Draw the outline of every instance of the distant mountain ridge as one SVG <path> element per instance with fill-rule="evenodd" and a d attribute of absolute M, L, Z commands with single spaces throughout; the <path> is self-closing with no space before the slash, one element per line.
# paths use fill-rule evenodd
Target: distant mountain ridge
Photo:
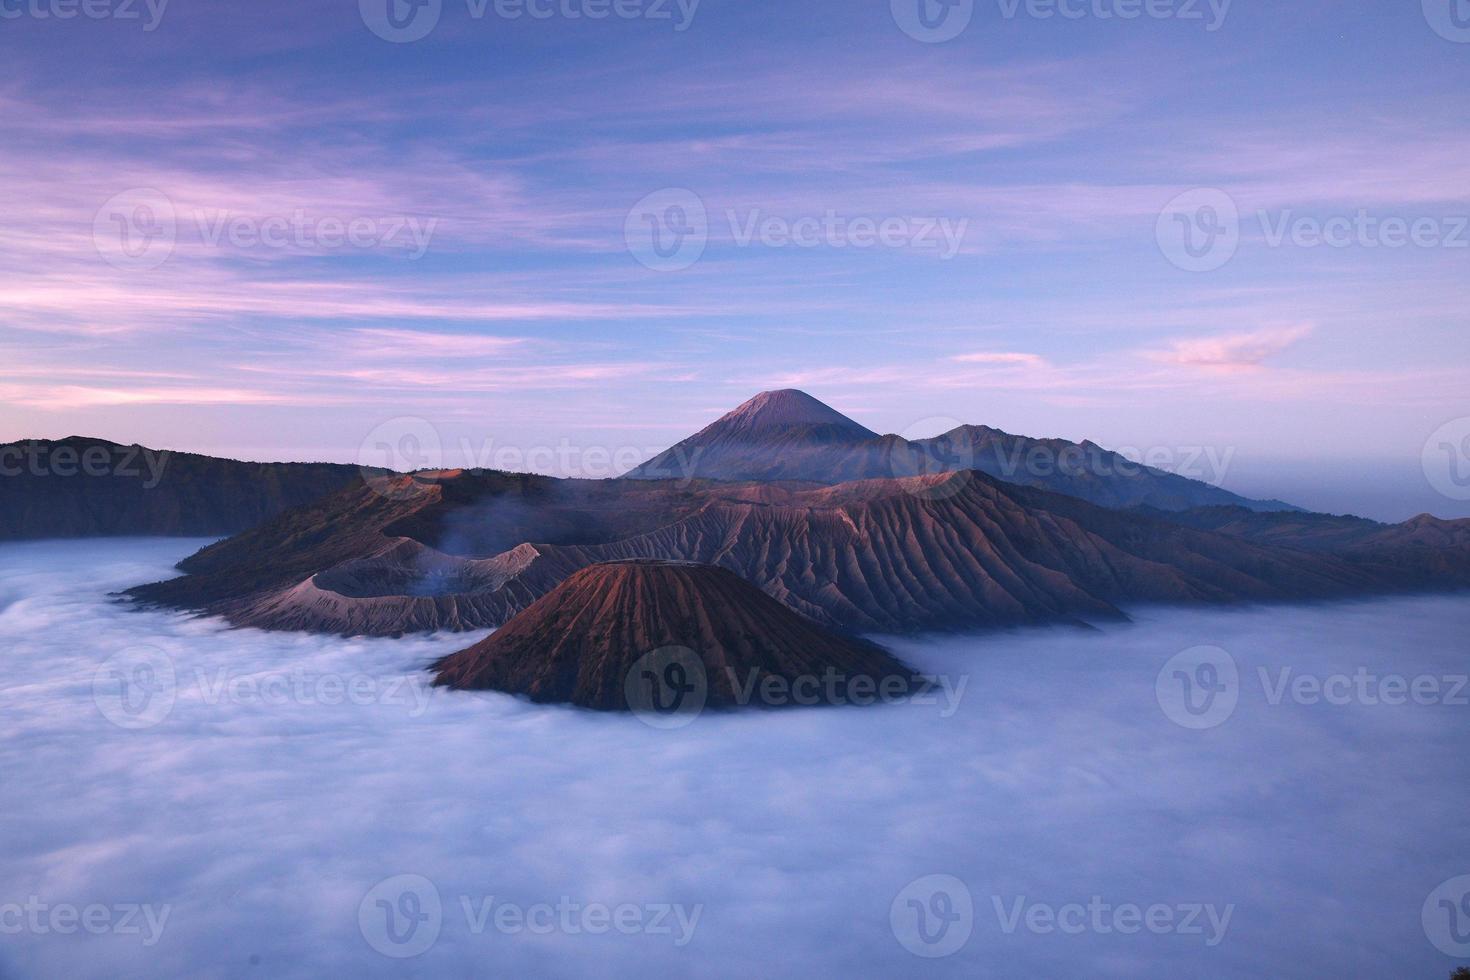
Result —
<path fill-rule="evenodd" d="M 1159 515 L 1187 526 L 1224 533 L 1257 543 L 1342 555 L 1351 559 L 1366 559 L 1415 575 L 1424 583 L 1439 579 L 1449 582 L 1470 578 L 1470 519 L 1444 520 L 1425 513 L 1399 524 L 1388 525 L 1358 517 L 1307 513 L 1258 513 L 1235 507 L 1216 507 Z"/>
<path fill-rule="evenodd" d="M 234 534 L 349 485 L 362 477 L 358 466 L 321 463 L 253 463 L 74 436 L 59 440 L 31 440 L 0 445 L 0 540 L 118 536 L 210 536 Z"/>
<path fill-rule="evenodd" d="M 934 438 L 913 441 L 876 433 L 798 389 L 761 393 L 624 477 L 628 480 L 792 481 L 832 485 L 859 480 L 910 477 L 974 469 L 1009 482 L 1062 492 L 1111 508 L 1148 507 L 1174 512 L 1214 506 L 1242 506 L 1254 511 L 1295 510 L 1283 502 L 1249 500 L 1205 483 L 1144 467 L 1090 443 L 1030 439 L 983 426 L 963 426 Z M 212 536 L 238 533 L 351 484 L 362 476 L 356 465 L 317 463 L 255 463 L 70 436 L 61 440 L 32 440 L 0 445 L 0 540 L 109 536 Z"/>
<path fill-rule="evenodd" d="M 1112 509 L 1145 506 L 1171 511 L 1211 506 L 1239 506 L 1256 511 L 1290 511 L 1298 509 L 1279 500 L 1252 500 L 1200 481 L 1139 464 L 1093 443 L 1019 436 L 981 425 L 963 425 L 935 437 L 917 440 L 877 434 L 800 390 L 788 389 L 760 393 L 710 425 L 624 475 L 624 479 L 649 480 L 795 481 L 834 484 L 866 479 L 899 478 L 975 469 L 1007 482 L 1065 493 Z"/>

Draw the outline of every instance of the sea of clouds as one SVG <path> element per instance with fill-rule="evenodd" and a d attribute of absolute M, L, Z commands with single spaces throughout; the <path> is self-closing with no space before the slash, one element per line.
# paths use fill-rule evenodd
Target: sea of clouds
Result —
<path fill-rule="evenodd" d="M 1470 936 L 1470 907 L 1447 882 L 1470 872 L 1470 709 L 1453 688 L 1470 668 L 1470 598 L 1436 598 L 1231 610 L 1136 610 L 1134 624 L 891 642 L 894 651 L 920 668 L 966 682 L 961 702 L 700 715 L 684 728 L 425 687 L 422 666 L 479 635 L 367 640 L 228 630 L 213 620 L 131 609 L 109 593 L 163 576 L 201 541 L 131 540 L 0 545 L 0 977 L 629 976 L 1448 977 L 1458 936 Z M 132 697 L 122 678 L 153 685 L 157 698 Z"/>

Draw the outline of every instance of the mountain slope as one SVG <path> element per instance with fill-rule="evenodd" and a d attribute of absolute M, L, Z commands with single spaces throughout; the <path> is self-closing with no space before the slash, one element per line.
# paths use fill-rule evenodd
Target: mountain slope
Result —
<path fill-rule="evenodd" d="M 61 440 L 36 440 L 0 446 L 0 540 L 136 535 L 203 536 L 234 534 L 361 479 L 358 466 L 311 463 L 253 463 L 111 443 L 104 440 L 73 437 Z"/>
<path fill-rule="evenodd" d="M 1255 513 L 1232 507 L 1217 507 L 1158 515 L 1184 525 L 1219 532 L 1253 542 L 1320 553 L 1332 553 L 1365 566 L 1378 568 L 1407 585 L 1427 587 L 1452 585 L 1470 578 L 1470 519 L 1444 520 L 1425 514 L 1393 526 L 1357 517 L 1317 514 Z"/>
<path fill-rule="evenodd" d="M 909 441 L 895 435 L 880 436 L 800 391 L 763 392 L 699 432 L 624 475 L 626 479 L 650 480 L 799 481 L 825 484 L 975 470 L 1008 482 L 1070 494 L 1103 506 L 1117 508 L 1149 506 L 1166 511 L 1231 504 L 1261 511 L 1294 510 L 1288 503 L 1247 499 L 1210 484 L 1138 464 L 1088 441 L 1080 444 L 1058 439 L 1034 439 L 983 426 L 962 426 L 933 438 Z"/>
<path fill-rule="evenodd" d="M 906 691 L 914 674 L 871 643 L 829 632 L 800 616 L 725 569 L 700 564 L 632 561 L 594 565 L 576 572 L 483 641 L 435 663 L 436 684 L 466 689 L 491 689 L 525 695 L 534 701 L 570 703 L 603 710 L 626 710 L 637 705 L 644 656 L 672 646 L 688 649 L 692 663 L 680 663 L 682 680 L 709 706 L 730 706 L 741 702 L 746 686 L 777 677 L 788 683 L 834 677 L 828 692 L 840 703 L 847 701 L 846 686 L 862 677 L 875 688 L 886 679 L 896 679 L 899 691 Z"/>
<path fill-rule="evenodd" d="M 720 565 L 816 622 L 856 631 L 936 630 L 1119 616 L 1119 603 L 1323 598 L 1397 588 L 1393 576 L 1331 555 L 1271 547 L 1134 513 L 1109 510 L 1072 497 L 1011 485 L 974 472 L 813 488 L 778 484 L 706 485 L 680 490 L 671 483 L 558 481 L 505 475 L 458 474 L 385 502 L 364 489 L 348 491 L 200 553 L 182 564 L 188 576 L 132 590 L 142 600 L 221 614 L 240 625 L 343 633 L 394 634 L 415 630 L 476 628 L 501 624 L 583 567 L 612 560 L 654 558 Z M 442 535 L 456 513 L 484 513 L 485 498 L 513 511 L 552 492 L 545 484 L 559 484 L 558 501 L 587 500 L 583 530 L 552 544 L 533 538 L 484 558 L 452 552 Z"/>

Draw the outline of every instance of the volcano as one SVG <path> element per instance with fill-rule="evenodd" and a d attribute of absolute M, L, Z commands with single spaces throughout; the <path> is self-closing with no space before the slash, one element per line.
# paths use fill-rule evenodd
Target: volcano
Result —
<path fill-rule="evenodd" d="M 914 683 L 915 674 L 874 644 L 821 628 L 724 568 L 696 563 L 641 559 L 600 563 L 578 571 L 481 642 L 435 663 L 437 685 L 463 689 L 491 689 L 525 696 L 536 702 L 568 703 L 600 710 L 636 710 L 642 676 L 659 656 L 677 663 L 684 683 L 699 687 L 700 703 L 718 707 L 763 703 L 761 690 L 792 691 L 793 703 L 850 703 L 861 700 L 860 691 L 902 694 Z"/>
<path fill-rule="evenodd" d="M 634 480 L 808 482 L 832 485 L 862 480 L 901 478 L 974 470 L 1010 483 L 1063 493 L 1106 507 L 1120 509 L 1143 506 L 1168 512 L 1215 506 L 1236 506 L 1259 512 L 1297 511 L 1284 501 L 1247 499 L 1214 485 L 1141 464 L 1091 442 L 1030 438 L 982 425 L 962 425 L 930 438 L 910 440 L 897 435 L 879 435 L 801 390 L 765 391 L 623 476 Z"/>
<path fill-rule="evenodd" d="M 808 479 L 808 472 L 825 472 L 822 460 L 835 459 L 882 441 L 880 436 L 808 394 L 794 388 L 760 393 L 698 432 L 625 475 L 634 479 L 688 479 L 751 480 Z"/>

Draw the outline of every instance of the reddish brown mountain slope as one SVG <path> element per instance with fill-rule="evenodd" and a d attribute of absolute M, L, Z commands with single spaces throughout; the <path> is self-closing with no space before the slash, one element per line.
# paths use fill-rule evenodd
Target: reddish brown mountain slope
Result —
<path fill-rule="evenodd" d="M 132 590 L 141 599 L 225 615 L 238 625 L 370 635 L 499 625 L 586 565 L 618 559 L 657 558 L 719 564 L 811 619 L 852 631 L 934 630 L 1117 616 L 1119 603 L 1301 599 L 1360 594 L 1399 587 L 1392 575 L 1329 555 L 1268 546 L 997 481 L 978 472 L 899 480 L 865 481 L 824 488 L 783 485 L 699 485 L 681 490 L 671 483 L 550 481 L 543 478 L 464 474 L 426 487 L 408 500 L 382 502 L 367 490 L 349 491 L 202 552 L 182 565 L 190 576 Z M 451 554 L 435 534 L 449 534 L 463 545 L 461 515 L 517 514 L 555 500 L 548 521 L 565 543 L 531 539 L 485 558 Z"/>
<path fill-rule="evenodd" d="M 599 564 L 580 570 L 483 641 L 436 663 L 437 683 L 458 688 L 491 689 L 524 695 L 537 702 L 564 702 L 604 710 L 626 710 L 629 676 L 645 655 L 667 647 L 687 647 L 703 666 L 702 678 L 687 680 L 704 688 L 707 705 L 728 706 L 743 702 L 742 692 L 772 676 L 788 682 L 834 676 L 841 681 L 829 688 L 845 704 L 847 684 L 860 676 L 875 687 L 887 678 L 900 679 L 899 689 L 906 690 L 914 673 L 871 644 L 827 631 L 800 616 L 725 569 L 698 564 L 636 561 Z"/>

